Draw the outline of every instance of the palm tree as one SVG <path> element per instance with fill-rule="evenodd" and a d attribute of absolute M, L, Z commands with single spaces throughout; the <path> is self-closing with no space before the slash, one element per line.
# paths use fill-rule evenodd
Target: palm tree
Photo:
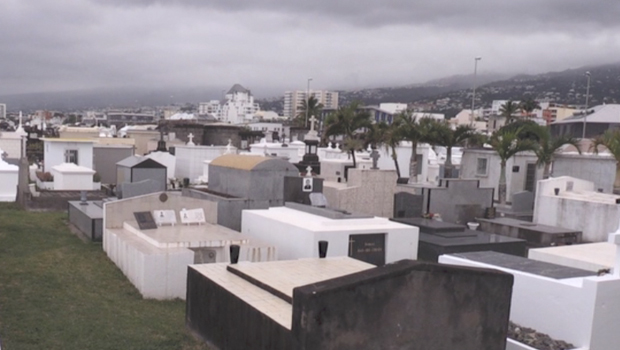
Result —
<path fill-rule="evenodd" d="M 370 146 L 374 149 L 384 145 L 386 151 L 393 160 L 398 178 L 401 178 L 400 168 L 398 162 L 396 150 L 402 140 L 402 136 L 400 130 L 400 126 L 401 122 L 399 120 L 395 120 L 391 125 L 384 122 L 374 123 L 368 130 L 365 136 L 365 143 L 364 147 Z"/>
<path fill-rule="evenodd" d="M 331 114 L 326 118 L 324 134 L 326 138 L 339 135 L 344 137 L 343 149 L 350 153 L 352 157 L 354 167 L 356 167 L 355 151 L 364 147 L 364 141 L 365 131 L 372 127 L 371 117 L 368 111 L 361 109 L 360 103 L 354 102 L 348 105 L 340 107 L 337 111 Z"/>
<path fill-rule="evenodd" d="M 312 116 L 320 117 L 322 109 L 324 108 L 323 104 L 319 103 L 315 96 L 310 96 L 307 100 L 303 100 L 301 106 L 298 107 L 298 113 L 295 118 L 294 124 L 306 128 L 308 127 L 308 122 L 307 118 L 309 118 Z"/>
<path fill-rule="evenodd" d="M 444 164 L 444 178 L 451 178 L 453 173 L 452 154 L 452 148 L 458 146 L 463 146 L 467 141 L 473 137 L 475 133 L 475 129 L 468 125 L 460 125 L 453 129 L 447 121 L 433 121 L 430 133 L 431 143 L 437 145 L 442 146 L 446 148 L 446 160 Z"/>
<path fill-rule="evenodd" d="M 530 97 L 527 98 L 522 100 L 519 104 L 519 106 L 521 110 L 525 115 L 525 116 L 529 118 L 532 114 L 533 111 L 540 108 L 540 104 L 535 100 Z"/>
<path fill-rule="evenodd" d="M 535 153 L 538 159 L 536 164 L 540 167 L 544 167 L 543 174 L 543 179 L 549 178 L 550 174 L 550 167 L 554 160 L 556 152 L 565 145 L 573 145 L 581 155 L 581 151 L 579 143 L 580 140 L 574 137 L 568 135 L 564 135 L 555 137 L 551 136 L 550 130 L 546 127 L 535 124 L 528 127 L 530 132 L 534 133 L 538 137 Z"/>
<path fill-rule="evenodd" d="M 412 148 L 409 167 L 409 178 L 408 183 L 418 183 L 417 174 L 418 165 L 417 162 L 417 144 L 421 142 L 427 142 L 429 139 L 430 130 L 432 123 L 432 118 L 427 117 L 423 117 L 418 121 L 416 121 L 416 117 L 407 111 L 403 111 L 395 117 L 400 125 L 400 135 L 402 136 L 402 140 L 410 141 L 412 144 Z"/>
<path fill-rule="evenodd" d="M 498 196 L 500 204 L 505 204 L 506 202 L 507 187 L 506 182 L 506 164 L 508 160 L 518 153 L 526 151 L 534 151 L 536 147 L 536 143 L 528 139 L 521 139 L 519 136 L 523 130 L 513 130 L 506 128 L 501 128 L 492 135 L 490 139 L 490 143 L 493 149 L 497 152 L 500 159 L 500 175 L 498 187 Z"/>
<path fill-rule="evenodd" d="M 620 131 L 619 129 L 609 129 L 604 132 L 604 134 L 594 138 L 590 149 L 597 155 L 599 151 L 599 146 L 603 146 L 613 155 L 617 162 L 616 178 L 614 183 L 614 187 L 620 187 Z"/>
<path fill-rule="evenodd" d="M 520 109 L 519 104 L 518 104 L 511 100 L 509 100 L 501 106 L 499 111 L 501 116 L 505 118 L 506 120 L 505 124 L 508 124 L 512 122 L 515 116 Z"/>

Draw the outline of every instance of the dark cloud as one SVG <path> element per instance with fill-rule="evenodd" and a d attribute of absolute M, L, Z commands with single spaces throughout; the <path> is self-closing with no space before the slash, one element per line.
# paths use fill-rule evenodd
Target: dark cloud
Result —
<path fill-rule="evenodd" d="M 4 0 L 0 17 L 0 95 L 10 93 L 126 86 L 158 87 L 205 86 L 226 88 L 237 82 L 247 86 L 259 95 L 280 94 L 287 89 L 305 88 L 306 78 L 313 77 L 313 88 L 357 88 L 382 85 L 407 84 L 454 74 L 469 73 L 473 68 L 473 56 L 483 56 L 479 72 L 534 73 L 613 61 L 620 50 L 620 35 L 618 29 L 619 4 L 609 1 L 544 0 L 416 1 L 388 0 L 384 1 L 352 0 L 337 1 L 213 0 L 93 0 L 85 1 L 63 0 Z"/>

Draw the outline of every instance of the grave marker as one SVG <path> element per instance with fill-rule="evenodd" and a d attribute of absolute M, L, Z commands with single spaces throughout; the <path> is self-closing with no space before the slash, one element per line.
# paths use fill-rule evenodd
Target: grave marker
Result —
<path fill-rule="evenodd" d="M 176 215 L 174 210 L 154 210 L 153 213 L 154 219 L 157 225 L 159 226 L 170 225 L 174 226 L 177 222 Z"/>
<path fill-rule="evenodd" d="M 155 229 L 157 228 L 157 224 L 155 222 L 151 213 L 151 212 L 146 211 L 148 212 L 134 212 L 134 217 L 135 217 L 140 229 L 143 230 L 151 229 Z"/>
<path fill-rule="evenodd" d="M 205 215 L 202 207 L 197 209 L 192 209 L 188 210 L 186 209 L 182 209 L 179 214 L 180 214 L 181 221 L 183 224 L 190 225 L 195 224 L 200 225 L 206 223 Z"/>

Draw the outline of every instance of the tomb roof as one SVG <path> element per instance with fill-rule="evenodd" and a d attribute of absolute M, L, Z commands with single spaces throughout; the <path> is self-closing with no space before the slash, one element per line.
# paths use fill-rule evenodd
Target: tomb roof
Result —
<path fill-rule="evenodd" d="M 213 160 L 210 164 L 210 166 L 217 166 L 243 170 L 261 170 L 284 169 L 289 169 L 294 172 L 298 170 L 290 163 L 282 159 L 271 157 L 252 155 L 246 155 L 226 154 L 228 155 L 223 155 Z"/>
<path fill-rule="evenodd" d="M 59 172 L 68 173 L 81 173 L 94 174 L 95 172 L 94 170 L 87 167 L 77 165 L 73 163 L 63 163 L 52 167 L 52 169 Z"/>

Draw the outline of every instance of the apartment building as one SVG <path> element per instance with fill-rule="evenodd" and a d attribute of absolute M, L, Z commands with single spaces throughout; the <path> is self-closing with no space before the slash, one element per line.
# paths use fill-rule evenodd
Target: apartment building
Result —
<path fill-rule="evenodd" d="M 311 96 L 317 99 L 318 102 L 322 104 L 325 109 L 337 109 L 339 105 L 338 102 L 338 92 L 323 90 L 311 90 L 308 92 L 304 90 L 298 90 L 294 91 L 286 91 L 284 97 L 284 102 L 283 115 L 289 118 L 293 118 L 303 103 L 305 101 Z"/>

